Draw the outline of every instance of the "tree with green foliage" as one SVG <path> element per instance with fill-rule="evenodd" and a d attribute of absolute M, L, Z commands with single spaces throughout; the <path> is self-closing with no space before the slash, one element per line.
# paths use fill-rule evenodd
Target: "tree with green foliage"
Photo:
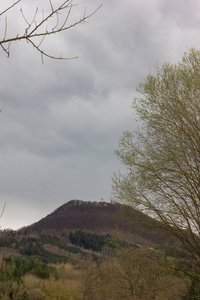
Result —
<path fill-rule="evenodd" d="M 75 232 L 70 232 L 69 239 L 70 243 L 71 243 L 80 247 L 85 247 L 83 248 L 95 251 L 101 251 L 105 245 L 106 243 L 107 238 L 111 237 L 110 236 L 109 234 L 105 235 L 101 235 L 84 232 L 80 230 L 79 230 Z"/>
<path fill-rule="evenodd" d="M 152 216 L 161 221 L 165 229 L 178 239 L 191 256 L 194 262 L 193 270 L 182 270 L 194 278 L 200 271 L 200 153 L 200 51 L 191 48 L 183 57 L 182 61 L 176 65 L 165 63 L 161 68 L 157 67 L 155 74 L 150 73 L 144 82 L 139 85 L 137 90 L 143 95 L 134 99 L 133 105 L 134 111 L 138 117 L 138 129 L 132 132 L 125 131 L 119 143 L 119 148 L 115 153 L 126 169 L 126 174 L 114 174 L 113 179 L 113 199 L 129 205 Z"/>

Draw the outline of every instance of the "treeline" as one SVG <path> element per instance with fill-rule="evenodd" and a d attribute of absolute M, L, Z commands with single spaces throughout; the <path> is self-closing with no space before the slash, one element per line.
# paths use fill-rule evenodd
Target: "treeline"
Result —
<path fill-rule="evenodd" d="M 41 234 L 38 238 L 34 237 L 30 237 L 24 238 L 21 242 L 25 243 L 20 253 L 23 255 L 32 256 L 38 257 L 42 262 L 47 263 L 58 263 L 65 262 L 69 261 L 69 256 L 65 256 L 54 253 L 52 253 L 44 248 L 44 245 L 48 246 L 52 246 L 57 247 L 57 249 L 65 250 L 68 254 L 81 254 L 81 256 L 85 256 L 85 253 L 76 247 L 71 246 L 67 245 L 67 243 L 61 239 L 55 236 L 52 236 L 48 234 Z"/>
<path fill-rule="evenodd" d="M 70 232 L 69 237 L 69 242 L 77 246 L 82 247 L 89 250 L 96 251 L 100 252 L 104 248 L 106 247 L 112 250 L 118 249 L 121 248 L 129 248 L 133 247 L 137 248 L 138 246 L 124 241 L 117 237 L 111 236 L 110 234 L 102 235 L 84 232 L 84 231 L 79 230 L 74 232 Z"/>
<path fill-rule="evenodd" d="M 81 257 L 85 257 L 86 253 L 82 250 L 80 248 L 67 244 L 66 240 L 65 240 L 60 237 L 54 236 L 47 234 L 42 234 L 39 236 L 28 236 L 19 234 L 16 232 L 12 231 L 5 234 L 4 236 L 0 237 L 0 248 L 7 248 L 15 250 L 21 255 L 36 258 L 44 263 L 59 263 L 63 262 L 72 261 L 69 255 L 80 255 Z M 60 255 L 60 250 L 66 254 L 64 255 Z M 54 247 L 54 252 L 48 249 Z M 55 252 L 57 248 L 57 253 Z"/>
<path fill-rule="evenodd" d="M 40 280 L 45 280 L 49 279 L 51 274 L 55 273 L 56 270 L 55 267 L 45 264 L 39 261 L 34 259 L 30 259 L 29 257 L 18 256 L 16 257 L 12 256 L 12 257 L 3 258 L 0 264 L 0 299 L 11 300 L 9 299 L 22 300 L 27 300 L 29 299 L 23 279 L 26 274 L 33 274 L 31 275 Z"/>
<path fill-rule="evenodd" d="M 69 237 L 69 242 L 77 246 L 82 247 L 85 249 L 87 249 L 95 251 L 101 251 L 104 246 L 105 246 L 106 242 L 107 239 L 111 237 L 109 234 L 105 235 L 100 235 L 89 233 L 84 232 L 80 230 L 79 230 L 75 232 L 70 232 Z"/>
<path fill-rule="evenodd" d="M 15 256 L 10 256 L 12 257 L 3 258 L 0 265 L 0 281 L 12 280 L 19 281 L 23 275 L 24 276 L 27 272 L 30 272 L 40 278 L 45 279 L 49 278 L 51 273 L 53 272 L 55 268 L 47 264 L 41 262 L 35 259 L 32 259 L 28 257 L 19 256 L 13 257 Z"/>

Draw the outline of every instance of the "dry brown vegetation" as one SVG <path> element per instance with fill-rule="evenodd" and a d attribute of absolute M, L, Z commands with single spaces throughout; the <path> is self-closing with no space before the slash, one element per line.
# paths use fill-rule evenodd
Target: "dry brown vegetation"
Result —
<path fill-rule="evenodd" d="M 39 280 L 36 276 L 29 274 L 25 275 L 24 282 L 27 294 L 30 300 L 37 299 L 46 299 L 75 300 L 119 300 L 123 299 L 136 300 L 174 300 L 189 299 L 189 287 L 190 283 L 188 279 L 179 277 L 172 273 L 161 265 L 159 265 L 147 258 L 147 252 L 139 250 L 125 250 L 117 252 L 115 257 L 109 259 L 98 265 L 92 261 L 90 257 L 78 266 L 73 266 L 69 264 L 64 264 L 56 265 L 56 271 L 49 279 Z"/>
<path fill-rule="evenodd" d="M 15 267 L 14 261 L 7 265 L 5 261 L 1 261 L 1 268 L 0 272 L 1 276 L 5 273 L 7 277 L 1 277 L 0 284 L 0 299 L 11 300 L 9 299 L 22 300 L 88 300 L 119 300 L 123 299 L 132 300 L 180 300 L 199 299 L 189 297 L 191 283 L 189 279 L 169 269 L 166 264 L 166 259 L 162 252 L 148 249 L 132 249 L 124 248 L 117 250 L 111 255 L 97 264 L 92 257 L 92 252 L 84 259 L 80 260 L 75 264 L 66 263 L 47 265 L 50 271 L 49 276 L 41 277 L 32 269 L 16 280 L 13 276 Z M 26 257 L 24 262 L 28 263 Z"/>

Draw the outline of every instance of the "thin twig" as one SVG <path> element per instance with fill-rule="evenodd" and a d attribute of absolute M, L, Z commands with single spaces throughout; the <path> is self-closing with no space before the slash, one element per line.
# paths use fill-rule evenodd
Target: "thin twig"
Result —
<path fill-rule="evenodd" d="M 30 25 L 30 24 L 27 20 L 23 12 L 23 10 L 24 9 L 20 8 L 20 12 L 21 12 L 23 18 L 27 24 L 29 29 Z"/>
<path fill-rule="evenodd" d="M 49 2 L 51 7 L 52 13 L 54 11 L 53 6 L 51 0 L 49 0 Z"/>
<path fill-rule="evenodd" d="M 18 0 L 18 1 L 14 3 L 2 12 L 1 11 L 0 16 L 7 12 L 7 11 L 11 9 L 21 1 L 22 0 Z"/>
<path fill-rule="evenodd" d="M 10 44 L 14 41 L 26 40 L 26 41 L 31 43 L 40 53 L 43 61 L 44 56 L 54 59 L 64 60 L 73 59 L 77 58 L 77 56 L 69 58 L 65 58 L 61 56 L 56 57 L 47 53 L 40 48 L 41 45 L 47 35 L 51 35 L 60 32 L 71 29 L 79 24 L 83 24 L 100 9 L 102 5 L 101 5 L 94 11 L 90 14 L 86 16 L 86 8 L 84 11 L 83 17 L 79 20 L 68 26 L 66 24 L 72 11 L 72 7 L 78 4 L 72 4 L 74 0 L 70 0 L 64 1 L 58 8 L 54 8 L 51 0 L 49 0 L 51 11 L 45 18 L 43 9 L 43 14 L 42 18 L 38 24 L 36 20 L 38 8 L 36 8 L 33 18 L 30 23 L 25 16 L 22 8 L 19 8 L 23 18 L 27 25 L 27 28 L 25 28 L 25 33 L 22 35 L 17 34 L 15 37 L 6 39 L 7 31 L 7 17 L 5 20 L 5 26 L 4 39 L 0 43 L 2 48 L 6 53 L 9 58 L 10 52 Z M 42 31 L 42 26 L 48 22 L 50 18 L 56 16 L 57 19 L 55 25 L 50 31 L 46 25 L 46 31 Z M 63 23 L 59 25 L 59 16 L 60 12 L 65 9 L 69 9 L 68 10 L 66 17 Z M 19 0 L 16 2 L 0 14 L 1 15 L 16 5 L 21 0 Z M 38 45 L 32 39 L 38 37 L 43 37 Z M 6 49 L 2 44 L 10 43 Z"/>
<path fill-rule="evenodd" d="M 1 213 L 0 215 L 0 219 L 1 218 L 5 210 L 6 204 L 6 202 L 5 202 Z"/>
<path fill-rule="evenodd" d="M 9 52 L 8 52 L 6 48 L 5 50 L 5 48 L 1 43 L 0 45 L 2 48 L 4 52 L 6 52 L 8 58 L 9 56 Z"/>
<path fill-rule="evenodd" d="M 7 16 L 5 16 L 5 25 L 4 38 L 3 37 L 4 41 L 6 39 L 7 29 Z"/>
<path fill-rule="evenodd" d="M 59 57 L 57 57 L 50 55 L 43 51 L 36 45 L 35 44 L 32 40 L 28 39 L 27 39 L 33 46 L 35 48 L 40 52 L 42 56 L 45 56 L 52 59 L 57 60 L 67 60 L 76 59 L 79 57 L 77 56 L 75 57 L 65 58 L 61 56 Z"/>

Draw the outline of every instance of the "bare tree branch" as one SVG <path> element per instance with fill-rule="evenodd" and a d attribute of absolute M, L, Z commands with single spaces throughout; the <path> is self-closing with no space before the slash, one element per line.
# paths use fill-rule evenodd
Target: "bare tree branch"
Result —
<path fill-rule="evenodd" d="M 31 43 L 35 49 L 36 49 L 40 52 L 41 56 L 42 63 L 44 63 L 44 61 L 43 57 L 45 56 L 52 59 L 61 60 L 65 60 L 74 59 L 78 58 L 78 56 L 74 57 L 66 58 L 61 55 L 58 57 L 53 56 L 48 54 L 40 49 L 39 47 L 41 43 L 37 46 L 31 39 L 27 39 L 27 41 Z M 45 37 L 46 36 L 43 36 L 43 40 Z"/>
<path fill-rule="evenodd" d="M 5 15 L 5 26 L 4 39 L 6 39 L 7 29 L 7 17 Z"/>
<path fill-rule="evenodd" d="M 42 18 L 38 21 L 39 15 L 39 8 L 37 7 L 34 13 L 33 18 L 29 21 L 21 6 L 20 10 L 22 17 L 26 24 L 25 30 L 23 34 L 18 34 L 15 36 L 7 38 L 7 30 L 8 26 L 7 17 L 5 14 L 5 24 L 4 37 L 0 40 L 0 44 L 3 50 L 7 54 L 8 58 L 10 54 L 10 46 L 12 42 L 16 41 L 25 40 L 30 43 L 40 53 L 42 57 L 42 62 L 44 56 L 54 59 L 62 60 L 67 59 L 72 59 L 77 58 L 77 56 L 68 58 L 67 57 L 57 56 L 52 55 L 41 48 L 43 42 L 45 37 L 61 32 L 68 30 L 80 24 L 85 24 L 87 20 L 91 17 L 100 9 L 101 5 L 93 12 L 87 15 L 85 9 L 82 17 L 76 21 L 68 25 L 69 17 L 71 14 L 73 6 L 74 8 L 78 4 L 73 4 L 73 0 L 65 0 L 62 4 L 55 8 L 51 0 L 49 0 L 50 11 L 45 15 L 42 9 L 43 14 Z M 21 1 L 19 0 L 15 2 L 2 12 L 0 12 L 0 16 L 8 12 Z M 50 28 L 50 23 L 48 23 L 52 17 L 56 17 L 56 22 L 54 26 Z M 38 44 L 33 40 L 39 37 L 43 38 Z M 63 21 L 61 22 L 60 16 L 66 14 Z M 46 24 L 45 29 L 43 28 Z"/>
<path fill-rule="evenodd" d="M 2 210 L 0 214 L 0 218 L 1 218 L 5 210 L 6 204 L 5 202 Z"/>
<path fill-rule="evenodd" d="M 18 0 L 18 1 L 14 3 L 4 10 L 5 11 L 0 12 L 0 16 L 7 12 L 7 11 L 11 9 L 21 1 L 22 0 Z"/>

